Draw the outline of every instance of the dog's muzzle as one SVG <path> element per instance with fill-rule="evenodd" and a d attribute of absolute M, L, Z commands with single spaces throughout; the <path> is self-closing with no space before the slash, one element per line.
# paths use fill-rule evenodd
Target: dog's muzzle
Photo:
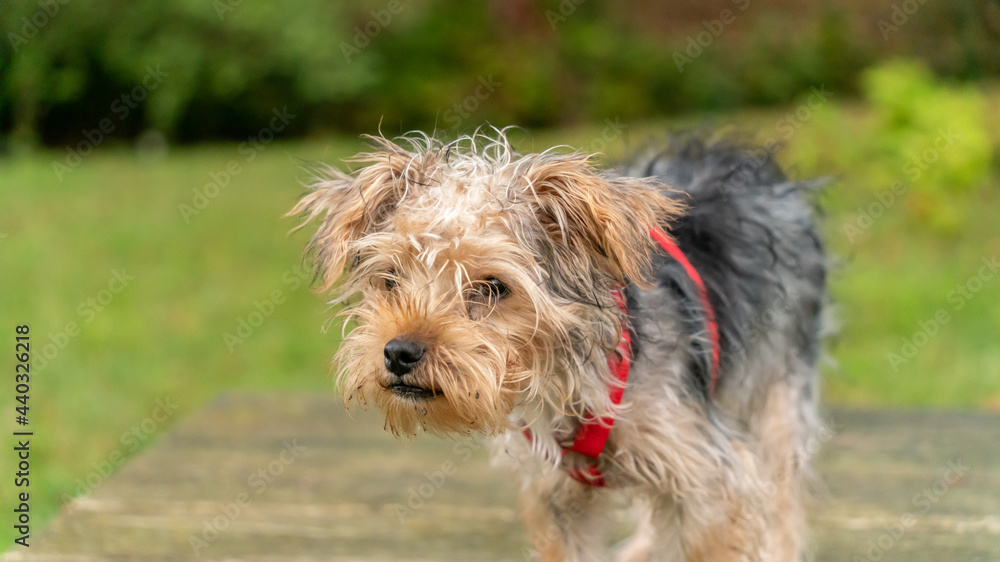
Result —
<path fill-rule="evenodd" d="M 411 377 L 405 377 L 414 370 L 423 358 L 426 352 L 426 346 L 415 339 L 398 337 L 389 341 L 384 348 L 385 368 L 393 375 L 393 379 L 386 388 L 399 396 L 414 399 L 432 398 L 441 394 L 440 390 L 412 385 Z"/>

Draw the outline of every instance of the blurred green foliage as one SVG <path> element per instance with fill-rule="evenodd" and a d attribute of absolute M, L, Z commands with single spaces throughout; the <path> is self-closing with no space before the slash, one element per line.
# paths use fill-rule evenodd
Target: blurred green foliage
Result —
<path fill-rule="evenodd" d="M 963 226 L 957 199 L 982 186 L 987 177 L 994 149 L 985 122 L 987 103 L 982 93 L 969 86 L 956 87 L 939 84 L 926 65 L 917 60 L 896 60 L 870 69 L 864 75 L 864 95 L 871 105 L 877 121 L 872 147 L 879 152 L 879 161 L 901 171 L 908 186 L 913 188 L 909 209 L 917 220 L 928 224 L 942 234 L 954 235 Z"/>
<path fill-rule="evenodd" d="M 468 130 L 485 121 L 534 127 L 592 122 L 611 117 L 638 119 L 750 105 L 788 104 L 815 86 L 853 95 L 859 91 L 859 75 L 865 67 L 887 56 L 909 55 L 925 58 L 936 74 L 964 80 L 996 76 L 1000 66 L 996 0 L 920 4 L 915 14 L 899 18 L 894 0 L 807 2 L 782 11 L 751 0 L 671 1 L 637 0 L 626 6 L 605 0 L 498 0 L 462 3 L 428 0 L 299 1 L 294 6 L 238 0 L 136 0 L 130 3 L 14 0 L 0 11 L 0 135 L 12 135 L 17 143 L 73 144 L 104 117 L 116 118 L 111 104 L 139 88 L 151 67 L 168 73 L 161 85 L 144 93 L 127 118 L 117 115 L 113 137 L 132 138 L 151 128 L 161 131 L 174 141 L 245 137 L 265 126 L 273 109 L 285 107 L 298 116 L 286 135 L 330 132 L 370 132 L 382 124 L 388 132 L 416 129 Z M 498 85 L 486 94 L 479 86 L 483 81 Z"/>
<path fill-rule="evenodd" d="M 131 95 L 138 117 L 120 117 L 120 131 L 130 137 L 147 128 L 196 139 L 221 134 L 230 122 L 257 117 L 264 122 L 279 98 L 283 104 L 304 106 L 360 94 L 372 72 L 366 60 L 345 66 L 339 51 L 328 47 L 340 41 L 342 11 L 338 5 L 320 0 L 298 1 L 294 9 L 277 3 L 243 2 L 239 0 L 200 1 L 196 0 L 136 1 L 125 6 L 112 2 L 67 2 L 48 0 L 12 2 L 0 14 L 5 37 L 2 50 L 0 101 L 16 135 L 29 139 L 41 135 L 55 141 L 84 127 L 95 127 L 102 117 L 112 117 L 115 100 Z M 142 84 L 151 69 L 166 76 L 161 85 L 151 88 Z"/>

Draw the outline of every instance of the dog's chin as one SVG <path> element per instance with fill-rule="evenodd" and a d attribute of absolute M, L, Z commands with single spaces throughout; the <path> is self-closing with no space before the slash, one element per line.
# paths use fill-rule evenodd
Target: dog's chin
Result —
<path fill-rule="evenodd" d="M 416 386 L 399 383 L 394 383 L 385 387 L 386 391 L 400 398 L 415 401 L 428 401 L 438 399 L 443 397 L 443 392 L 439 389 Z"/>
<path fill-rule="evenodd" d="M 471 390 L 461 391 L 457 389 L 444 390 L 436 386 L 424 387 L 417 381 L 398 382 L 377 384 L 378 392 L 369 394 L 385 415 L 385 427 L 398 436 L 414 436 L 421 432 L 439 436 L 449 436 L 479 434 L 494 435 L 505 431 L 508 425 L 505 413 L 509 411 L 505 402 L 500 410 L 496 409 L 497 404 L 488 402 L 485 390 Z M 465 400 L 454 400 L 458 397 L 465 397 Z M 446 392 L 456 393 L 450 396 Z"/>

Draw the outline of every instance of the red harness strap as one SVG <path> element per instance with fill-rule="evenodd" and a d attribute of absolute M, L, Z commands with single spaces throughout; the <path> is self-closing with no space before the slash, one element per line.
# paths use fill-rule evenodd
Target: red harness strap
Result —
<path fill-rule="evenodd" d="M 699 274 L 677 245 L 671 241 L 663 231 L 654 227 L 649 230 L 650 236 L 672 257 L 681 264 L 685 271 L 695 284 L 702 309 L 705 316 L 705 323 L 712 349 L 712 372 L 708 390 L 711 397 L 714 393 L 717 384 L 720 359 L 720 347 L 718 329 L 714 309 L 711 304 L 706 286 Z"/>
<path fill-rule="evenodd" d="M 661 229 L 653 227 L 648 232 L 657 244 L 679 263 L 695 284 L 705 317 L 707 331 L 712 347 L 712 369 L 709 394 L 714 393 L 718 377 L 719 361 L 719 346 L 718 331 L 713 308 L 709 300 L 707 289 L 697 271 L 679 248 Z M 606 416 L 598 419 L 586 412 L 571 444 L 562 448 L 562 455 L 572 452 L 580 454 L 596 461 L 605 447 L 615 420 L 614 416 Z M 615 352 L 608 357 L 608 365 L 616 381 L 609 386 L 609 400 L 615 406 L 620 405 L 629 373 L 632 358 L 631 353 L 631 338 L 627 326 L 623 326 L 622 339 Z M 583 469 L 576 469 L 568 471 L 569 476 L 582 484 L 595 487 L 606 487 L 606 480 L 594 462 Z M 614 291 L 613 296 L 624 318 L 628 318 L 625 299 L 619 291 Z M 531 429 L 525 429 L 524 434 L 531 441 L 532 437 Z"/>

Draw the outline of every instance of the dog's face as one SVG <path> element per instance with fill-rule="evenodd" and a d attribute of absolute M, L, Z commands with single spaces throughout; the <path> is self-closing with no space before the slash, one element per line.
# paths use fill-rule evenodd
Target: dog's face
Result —
<path fill-rule="evenodd" d="M 310 244 L 322 281 L 321 291 L 336 286 L 352 329 L 336 356 L 345 401 L 373 402 L 384 411 L 387 427 L 397 434 L 415 434 L 418 427 L 434 433 L 496 433 L 508 429 L 511 410 L 532 401 L 565 402 L 579 384 L 577 373 L 590 361 L 605 361 L 604 354 L 616 346 L 622 329 L 610 292 L 619 283 L 642 280 L 649 265 L 648 227 L 661 224 L 677 209 L 650 182 L 634 179 L 605 179 L 590 168 L 588 155 L 520 155 L 513 152 L 502 133 L 478 151 L 481 135 L 446 145 L 425 137 L 408 138 L 409 149 L 376 137 L 376 150 L 352 159 L 365 165 L 350 176 L 328 168 L 291 214 L 324 218 Z"/>

